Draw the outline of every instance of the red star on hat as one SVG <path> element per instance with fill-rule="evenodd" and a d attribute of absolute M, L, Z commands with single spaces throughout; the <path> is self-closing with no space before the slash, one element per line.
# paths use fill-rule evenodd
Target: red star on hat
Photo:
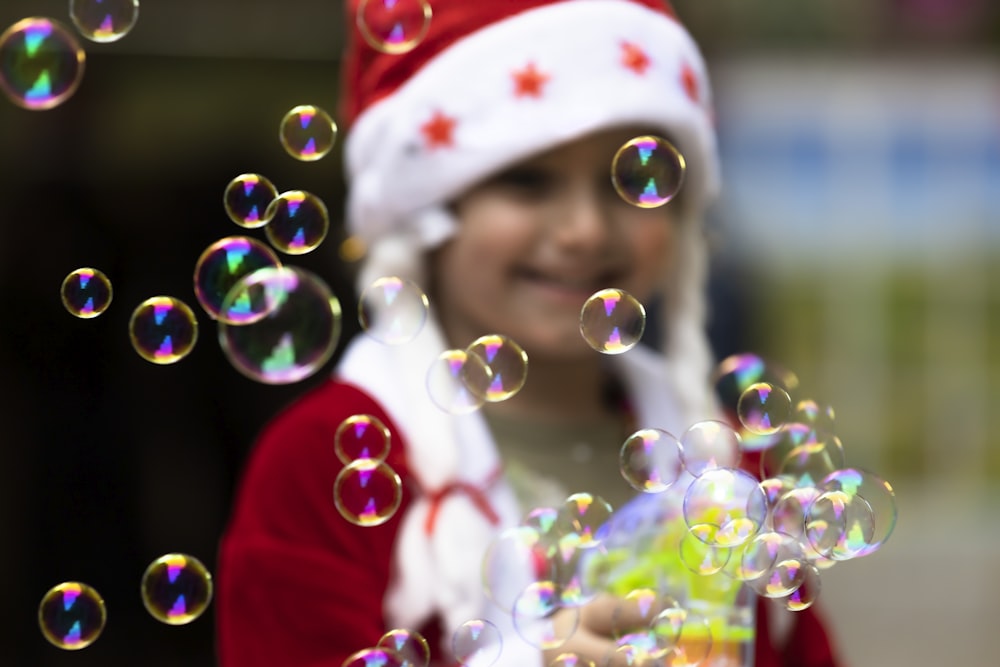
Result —
<path fill-rule="evenodd" d="M 542 97 L 542 86 L 549 81 L 549 75 L 543 73 L 538 70 L 532 61 L 527 66 L 520 70 L 516 71 L 512 74 L 515 84 L 515 97 L 524 97 L 528 96 L 538 98 Z"/>
<path fill-rule="evenodd" d="M 421 125 L 420 130 L 425 140 L 426 148 L 433 149 L 454 146 L 453 133 L 457 120 L 446 115 L 439 110 L 436 110 L 432 118 L 428 121 Z"/>
<path fill-rule="evenodd" d="M 623 52 L 622 65 L 640 75 L 644 75 L 646 70 L 650 64 L 650 59 L 642 48 L 635 44 L 630 42 L 623 42 L 622 45 Z"/>
<path fill-rule="evenodd" d="M 686 61 L 682 66 L 681 75 L 681 82 L 684 89 L 689 98 L 696 104 L 700 102 L 699 87 L 697 77 L 693 69 Z"/>

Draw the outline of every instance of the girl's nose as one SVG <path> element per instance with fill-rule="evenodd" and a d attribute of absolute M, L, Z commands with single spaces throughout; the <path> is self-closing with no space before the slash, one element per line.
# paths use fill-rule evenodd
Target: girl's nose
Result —
<path fill-rule="evenodd" d="M 590 183 L 582 186 L 568 189 L 564 200 L 558 210 L 554 212 L 554 239 L 565 248 L 580 251 L 595 251 L 607 247 L 612 240 L 614 222 L 609 205 Z"/>

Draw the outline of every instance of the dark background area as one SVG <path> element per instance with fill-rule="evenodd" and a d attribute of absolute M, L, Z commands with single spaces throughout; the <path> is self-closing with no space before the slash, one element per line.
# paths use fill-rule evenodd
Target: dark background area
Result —
<path fill-rule="evenodd" d="M 219 237 L 242 234 L 264 239 L 262 230 L 244 230 L 228 220 L 221 201 L 226 184 L 239 173 L 262 172 L 281 190 L 305 189 L 325 199 L 333 218 L 330 236 L 315 253 L 282 260 L 314 271 L 328 282 L 344 304 L 346 333 L 357 330 L 349 266 L 338 260 L 342 188 L 338 154 L 316 163 L 300 163 L 285 154 L 278 141 L 278 124 L 285 111 L 302 102 L 335 109 L 337 64 L 332 61 L 91 54 L 80 90 L 62 106 L 46 112 L 28 112 L 0 99 L 0 279 L 7 288 L 0 290 L 0 425 L 0 568 L 8 574 L 0 617 L 0 665 L 213 665 L 211 611 L 188 627 L 165 627 L 146 614 L 138 592 L 144 567 L 161 554 L 176 551 L 193 554 L 214 570 L 218 541 L 242 460 L 262 424 L 295 396 L 329 375 L 329 365 L 304 383 L 277 387 L 251 382 L 229 366 L 218 346 L 215 327 L 194 298 L 192 275 L 198 255 Z M 43 593 L 67 579 L 88 582 L 104 596 L 109 616 L 103 636 L 85 651 L 63 652 L 47 644 L 38 630 L 36 614 Z M 199 341 L 190 355 L 172 366 L 158 366 L 141 359 L 130 346 L 127 330 L 130 313 L 142 300 L 155 295 L 172 295 L 188 303 L 199 317 Z M 92 320 L 76 320 L 62 306 L 58 288 L 67 273 L 82 266 L 101 268 L 113 282 L 114 297 L 108 312 Z"/>

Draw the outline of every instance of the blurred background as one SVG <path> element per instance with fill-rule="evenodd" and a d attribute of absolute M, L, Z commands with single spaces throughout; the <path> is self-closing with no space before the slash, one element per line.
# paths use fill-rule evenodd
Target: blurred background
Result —
<path fill-rule="evenodd" d="M 126 329 L 131 310 L 149 295 L 173 295 L 198 308 L 192 289 L 193 265 L 203 249 L 221 236 L 249 233 L 228 220 L 221 204 L 224 187 L 238 173 L 261 172 L 283 190 L 305 189 L 325 199 L 334 221 L 330 236 L 318 250 L 295 261 L 325 278 L 352 313 L 351 264 L 340 257 L 342 180 L 338 155 L 310 164 L 289 158 L 277 140 L 278 121 L 295 104 L 313 104 L 335 112 L 343 20 L 340 3 L 327 0 L 146 0 L 134 30 L 116 44 L 83 43 L 89 57 L 82 85 L 72 98 L 53 111 L 24 111 L 0 97 L 0 442 L 0 568 L 8 573 L 0 613 L 0 665 L 213 665 L 211 613 L 185 628 L 160 625 L 143 610 L 137 586 L 146 564 L 167 551 L 188 552 L 214 567 L 218 540 L 244 456 L 264 421 L 327 374 L 285 388 L 256 384 L 231 369 L 215 342 L 215 326 L 199 309 L 200 341 L 190 356 L 173 366 L 153 366 L 131 350 Z M 1000 451 L 993 439 L 1000 424 L 1000 103 L 1000 4 L 985 0 L 677 0 L 674 6 L 705 50 L 713 75 L 727 194 L 713 213 L 713 335 L 719 356 L 750 349 L 797 372 L 807 395 L 834 408 L 849 464 L 876 470 L 895 486 L 901 515 L 895 532 L 883 551 L 824 573 L 821 601 L 849 665 L 993 664 L 991 638 L 1000 586 L 990 573 L 1000 559 Z M 46 643 L 37 628 L 36 608 L 45 590 L 64 580 L 86 581 L 103 593 L 110 616 L 102 638 L 83 652 L 62 652 Z M 59 285 L 67 273 L 83 265 L 101 268 L 115 285 L 113 306 L 97 320 L 76 320 L 59 303 Z M 2 0 L 0 29 L 30 15 L 68 21 L 67 0 Z"/>

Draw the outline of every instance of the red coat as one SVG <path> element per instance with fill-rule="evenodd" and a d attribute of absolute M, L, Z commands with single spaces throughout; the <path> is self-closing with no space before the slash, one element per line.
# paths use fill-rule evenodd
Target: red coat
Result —
<path fill-rule="evenodd" d="M 375 400 L 353 385 L 330 381 L 306 395 L 268 426 L 251 456 L 236 498 L 233 514 L 221 543 L 216 604 L 219 655 L 221 667 L 340 667 L 347 656 L 363 648 L 374 646 L 387 629 L 382 608 L 392 568 L 394 541 L 402 518 L 416 491 L 407 467 L 405 442 L 401 442 L 392 419 Z M 394 437 L 388 461 L 404 482 L 402 505 L 393 518 L 381 526 L 360 528 L 344 520 L 333 506 L 332 484 L 342 466 L 333 449 L 335 429 L 348 417 L 357 414 L 370 414 L 382 420 Z M 759 606 L 755 667 L 836 667 L 830 641 L 818 616 L 811 610 L 795 613 L 795 625 L 783 651 L 771 645 L 767 609 Z M 419 628 L 430 641 L 441 634 L 435 627 Z M 442 655 L 441 648 L 432 644 L 432 654 Z"/>

